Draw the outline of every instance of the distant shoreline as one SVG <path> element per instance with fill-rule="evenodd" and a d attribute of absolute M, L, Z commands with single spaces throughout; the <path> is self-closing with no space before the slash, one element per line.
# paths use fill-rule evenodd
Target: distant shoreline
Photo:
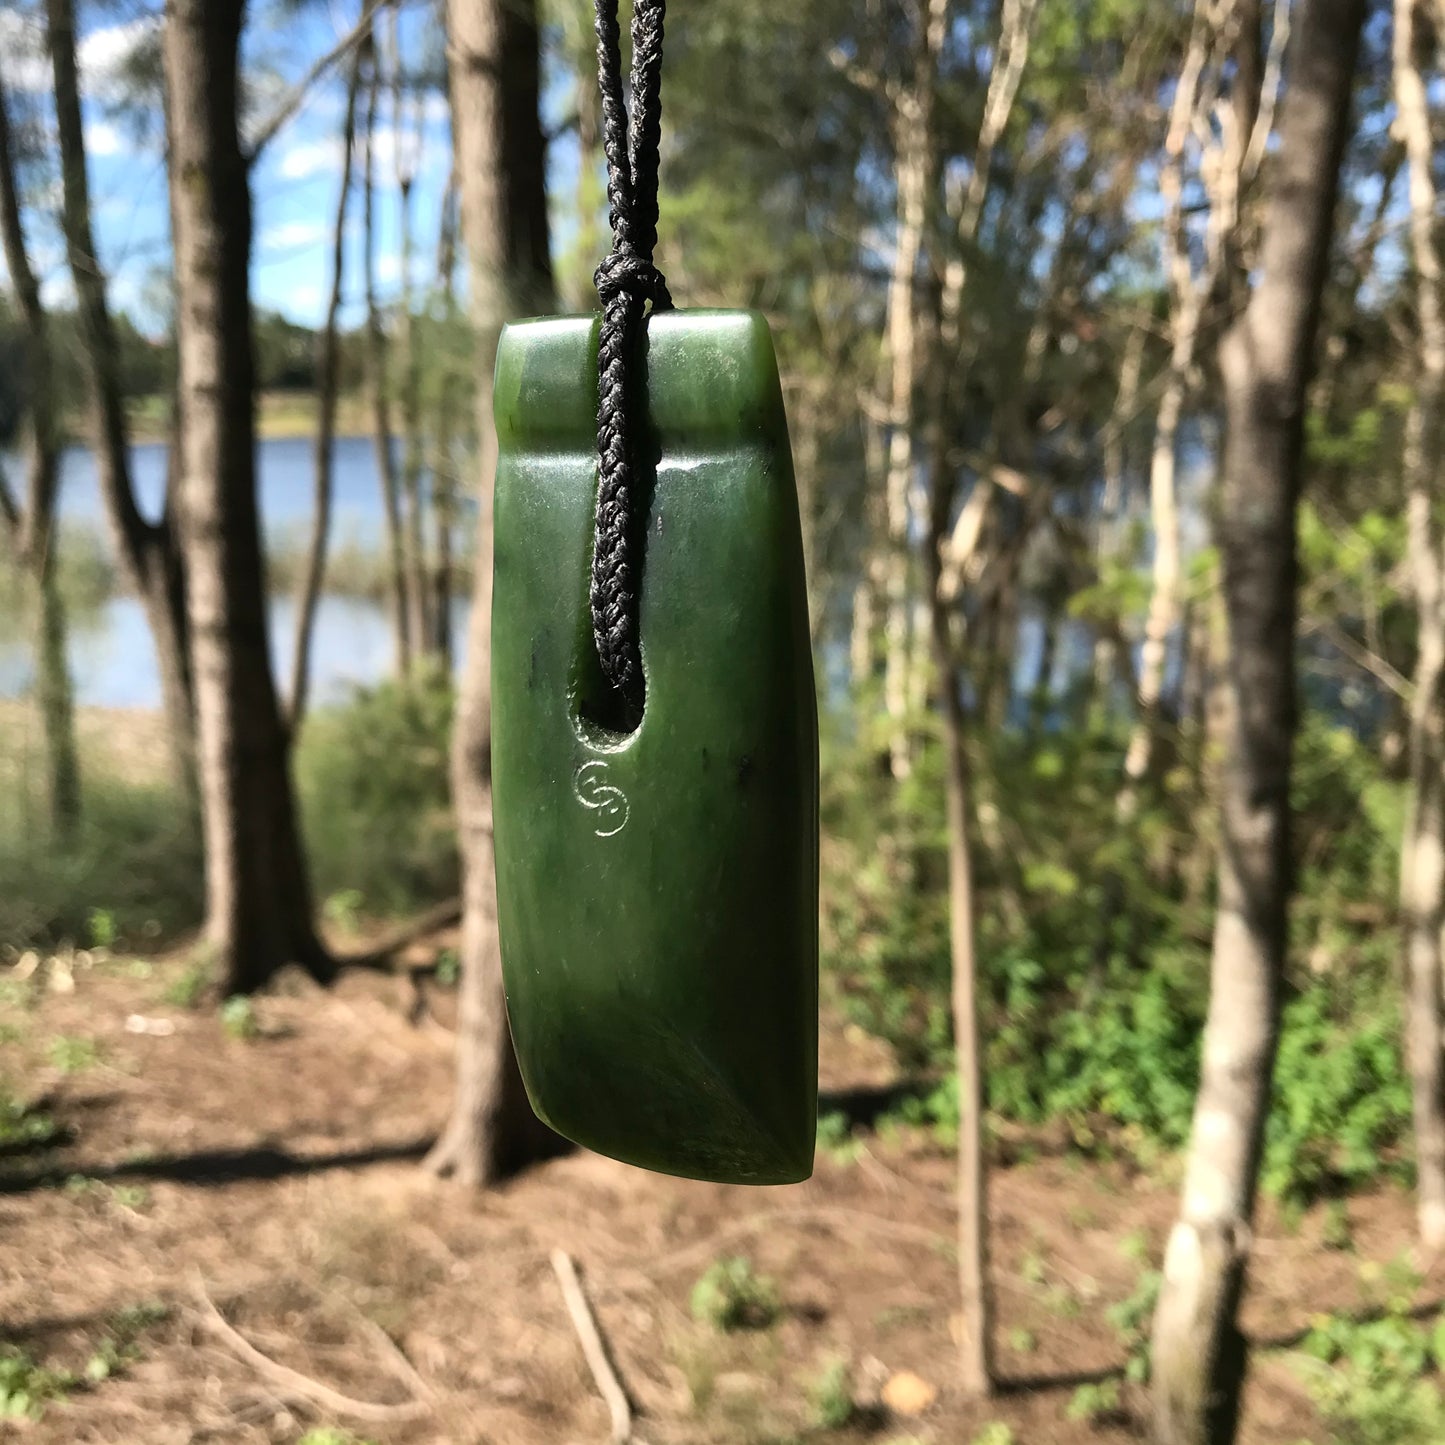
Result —
<path fill-rule="evenodd" d="M 257 393 L 256 428 L 258 441 L 313 439 L 318 425 L 318 406 L 315 392 L 271 391 Z M 169 440 L 169 399 L 158 395 L 136 399 L 129 408 L 130 439 L 135 444 L 163 444 Z M 366 397 L 353 393 L 338 398 L 336 440 L 369 440 L 372 434 Z M 86 445 L 89 428 L 83 421 L 68 428 L 77 444 Z"/>

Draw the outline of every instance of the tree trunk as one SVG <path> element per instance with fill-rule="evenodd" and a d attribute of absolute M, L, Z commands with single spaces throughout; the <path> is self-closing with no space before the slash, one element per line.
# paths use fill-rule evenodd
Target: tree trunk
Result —
<path fill-rule="evenodd" d="M 424 657 L 432 651 L 431 592 L 426 581 L 424 504 L 421 483 L 423 461 L 421 424 L 421 360 L 416 341 L 413 278 L 413 190 L 415 175 L 420 166 L 424 132 L 419 112 L 414 131 L 408 134 L 405 112 L 398 11 L 393 8 L 391 30 L 393 117 L 395 170 L 399 196 L 400 272 L 397 343 L 401 359 L 402 462 L 400 471 L 401 535 L 409 645 L 412 657 Z"/>
<path fill-rule="evenodd" d="M 312 534 L 298 599 L 288 724 L 288 735 L 294 741 L 306 712 L 314 622 L 323 585 L 330 526 L 337 405 L 339 354 L 338 320 L 343 288 L 345 226 L 353 167 L 356 111 L 361 75 L 360 50 L 351 61 L 343 126 L 343 163 L 332 234 L 331 285 L 325 321 L 319 338 L 317 368 L 318 424 L 314 458 L 314 493 Z"/>
<path fill-rule="evenodd" d="M 194 704 L 184 586 L 184 565 L 169 499 L 159 523 L 149 523 L 140 513 L 135 500 L 118 348 L 106 299 L 106 282 L 94 244 L 79 89 L 73 0 L 47 0 L 47 39 L 54 77 L 57 129 L 63 180 L 62 225 L 76 294 L 92 394 L 95 461 L 110 524 L 127 577 L 143 604 L 156 646 L 175 780 L 192 815 L 198 806 Z"/>
<path fill-rule="evenodd" d="M 7 98 L 0 84 L 0 240 L 24 326 L 29 420 L 28 476 L 23 513 L 0 478 L 0 514 L 21 565 L 30 572 L 35 583 L 37 612 L 36 694 L 41 714 L 49 808 L 53 830 L 60 839 L 72 839 L 80 821 L 80 767 L 74 717 L 73 687 L 68 665 L 65 605 L 59 588 L 54 520 L 58 494 L 61 433 L 56 399 L 54 358 L 49 321 L 25 243 Z"/>
<path fill-rule="evenodd" d="M 389 565 L 388 594 L 398 673 L 404 677 L 411 672 L 411 645 L 398 473 L 393 449 L 387 372 L 388 345 L 381 321 L 376 291 L 375 169 L 376 127 L 380 87 L 380 60 L 374 39 L 369 38 L 364 47 L 371 65 L 365 135 L 363 170 L 367 380 L 370 393 L 376 466 L 381 485 Z"/>
<path fill-rule="evenodd" d="M 452 604 L 455 589 L 453 552 L 456 523 L 456 501 L 458 486 L 456 451 L 457 414 L 462 380 L 453 364 L 448 343 L 439 390 L 431 469 L 433 534 L 432 617 L 434 631 L 430 644 L 448 678 L 452 675 L 454 660 Z M 455 282 L 457 233 L 459 224 L 458 178 L 454 164 L 444 193 L 438 245 L 438 284 L 448 339 L 457 322 Z"/>
<path fill-rule="evenodd" d="M 937 165 L 933 118 L 938 62 L 945 35 L 940 4 L 933 0 L 926 15 L 920 10 L 914 76 L 898 96 L 893 117 L 897 222 L 886 321 L 887 384 L 889 435 L 884 484 L 885 560 L 882 570 L 885 610 L 884 702 L 889 722 L 889 755 L 893 777 L 902 780 L 912 771 L 912 746 L 910 722 L 910 525 L 913 515 L 918 344 L 919 264 Z"/>
<path fill-rule="evenodd" d="M 960 1344 L 960 1385 L 968 1397 L 986 1397 L 992 1381 L 992 1310 L 987 1280 L 988 1226 L 983 1131 L 984 1084 L 977 1010 L 978 980 L 970 835 L 969 779 L 966 746 L 966 719 L 958 688 L 957 660 L 952 642 L 948 605 L 941 582 L 941 548 L 949 506 L 934 504 L 928 558 L 931 631 L 943 721 L 952 983 L 951 994 L 959 1100 L 957 1186 L 959 1269 L 962 1328 Z"/>
<path fill-rule="evenodd" d="M 167 0 L 162 59 L 168 99 L 170 185 L 173 194 L 181 446 L 178 484 L 195 676 L 207 880 L 207 936 L 225 992 L 250 992 L 291 962 L 327 978 L 332 967 L 314 931 L 309 884 L 299 839 L 286 740 L 270 663 L 255 471 L 254 384 L 249 287 L 252 224 L 249 180 L 237 133 L 238 49 L 246 0 Z"/>
<path fill-rule="evenodd" d="M 1207 64 L 1217 41 L 1217 29 L 1231 17 L 1208 0 L 1197 0 L 1191 35 L 1172 103 L 1161 182 L 1166 209 L 1162 234 L 1162 264 L 1169 281 L 1171 346 L 1157 418 L 1150 464 L 1150 501 L 1154 546 L 1152 588 L 1139 667 L 1136 718 L 1125 757 L 1123 782 L 1115 805 L 1120 820 L 1128 821 L 1137 811 L 1139 790 L 1150 771 L 1157 734 L 1170 640 L 1180 619 L 1181 543 L 1176 483 L 1178 435 L 1199 343 L 1205 308 L 1214 295 L 1236 221 L 1235 190 L 1249 136 L 1232 129 L 1223 145 L 1210 148 L 1207 189 L 1210 205 L 1204 263 L 1197 275 L 1185 218 L 1185 165 L 1188 140 L 1218 109 L 1218 69 Z M 1237 95 L 1248 89 L 1251 44 L 1239 46 L 1241 63 L 1235 89 Z M 1226 184 L 1224 177 L 1232 166 L 1235 181 Z M 1206 71 L 1215 78 L 1211 86 L 1204 83 Z"/>
<path fill-rule="evenodd" d="M 539 118 L 540 44 L 536 0 L 448 0 L 449 66 L 464 232 L 468 252 L 472 314 L 478 345 L 477 419 L 480 480 L 474 593 L 453 749 L 453 786 L 463 859 L 464 902 L 456 1092 L 448 1125 L 427 1161 L 428 1167 L 472 1185 L 488 1185 L 536 1154 L 545 1133 L 527 1104 L 508 1033 L 497 933 L 491 802 L 490 636 L 492 581 L 492 495 L 496 458 L 490 379 L 500 327 L 507 317 L 550 311 L 553 294 L 545 193 L 545 148 Z"/>
<path fill-rule="evenodd" d="M 1403 465 L 1407 495 L 1409 576 L 1418 617 L 1418 653 L 1410 708 L 1408 809 L 1401 856 L 1401 896 L 1407 988 L 1406 1044 L 1413 1089 L 1420 1236 L 1429 1249 L 1445 1247 L 1445 1022 L 1442 1018 L 1442 928 L 1445 924 L 1445 646 L 1445 547 L 1439 516 L 1445 418 L 1445 272 L 1437 239 L 1437 198 L 1433 168 L 1435 151 L 1428 93 L 1419 61 L 1422 38 L 1417 28 L 1418 0 L 1395 0 L 1394 82 L 1397 110 L 1396 130 L 1404 141 L 1409 171 L 1410 225 L 1418 317 L 1418 382 L 1406 429 Z"/>
<path fill-rule="evenodd" d="M 1365 0 L 1305 0 L 1296 22 L 1288 88 L 1261 235 L 1260 280 L 1246 310 L 1220 346 L 1227 422 L 1219 528 L 1229 633 L 1230 740 L 1222 778 L 1221 847 L 1208 1024 L 1181 1209 L 1168 1244 L 1153 1337 L 1155 1428 L 1160 1445 L 1224 1445 L 1234 1440 L 1246 1351 L 1236 1321 L 1250 1247 L 1253 1211 L 1275 1051 L 1291 889 L 1289 792 L 1295 713 L 1296 514 L 1306 397 L 1328 259 Z"/>

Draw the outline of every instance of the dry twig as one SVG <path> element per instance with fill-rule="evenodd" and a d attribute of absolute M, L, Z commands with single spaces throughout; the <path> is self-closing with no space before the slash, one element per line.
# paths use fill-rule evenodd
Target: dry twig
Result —
<path fill-rule="evenodd" d="M 554 1249 L 551 1253 L 551 1263 L 559 1282 L 567 1309 L 591 1373 L 607 1405 L 611 1419 L 611 1442 L 620 1445 L 632 1439 L 632 1417 L 629 1399 L 610 1360 L 595 1317 L 588 1302 L 573 1260 L 564 1250 Z"/>
<path fill-rule="evenodd" d="M 299 1396 L 332 1413 L 368 1422 L 394 1422 L 416 1419 L 429 1412 L 431 1406 L 422 1399 L 394 1405 L 357 1400 L 273 1360 L 254 1347 L 226 1320 L 207 1292 L 198 1276 L 193 1283 L 193 1291 L 201 1318 L 238 1358 L 286 1392 Z"/>

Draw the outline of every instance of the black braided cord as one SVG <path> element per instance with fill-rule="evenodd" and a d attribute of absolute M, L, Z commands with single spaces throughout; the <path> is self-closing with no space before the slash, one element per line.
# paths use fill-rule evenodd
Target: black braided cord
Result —
<path fill-rule="evenodd" d="M 599 341 L 598 484 L 590 600 L 594 637 L 604 675 L 619 693 L 639 697 L 642 683 L 639 631 L 638 565 L 633 556 L 635 488 L 636 400 L 630 364 L 640 351 L 647 303 L 655 312 L 673 307 L 665 280 L 652 261 L 657 238 L 661 68 L 666 0 L 635 0 L 632 21 L 632 124 L 629 132 L 621 66 L 618 0 L 596 0 L 595 20 L 609 207 L 614 246 L 593 277 L 603 306 Z"/>

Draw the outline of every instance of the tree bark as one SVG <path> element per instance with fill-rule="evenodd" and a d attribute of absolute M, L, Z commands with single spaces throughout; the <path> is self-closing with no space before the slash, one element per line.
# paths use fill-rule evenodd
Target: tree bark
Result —
<path fill-rule="evenodd" d="M 1250 1248 L 1259 1162 L 1270 1097 L 1291 891 L 1289 790 L 1295 717 L 1296 518 L 1306 399 L 1330 248 L 1365 0 L 1306 0 L 1297 18 L 1290 75 L 1262 229 L 1259 282 L 1245 311 L 1220 345 L 1227 422 L 1219 528 L 1229 635 L 1230 738 L 1222 778 L 1221 847 L 1208 1024 L 1180 1214 L 1169 1239 L 1153 1336 L 1155 1431 L 1160 1445 L 1229 1445 L 1235 1436 L 1246 1349 L 1236 1319 Z"/>
<path fill-rule="evenodd" d="M 1209 0 L 1197 0 L 1191 35 L 1172 105 L 1160 183 L 1166 206 L 1163 230 L 1163 266 L 1169 282 L 1171 343 L 1150 461 L 1150 501 L 1154 546 L 1152 588 L 1139 667 L 1136 718 L 1125 757 L 1123 782 L 1116 803 L 1119 819 L 1127 821 L 1137 812 L 1139 791 L 1150 771 L 1158 735 L 1169 643 L 1180 621 L 1181 543 L 1177 490 L 1178 438 L 1207 308 L 1217 291 L 1237 226 L 1239 177 L 1259 103 L 1257 53 L 1258 19 L 1256 5 L 1253 43 L 1239 11 L 1251 7 L 1243 0 L 1220 6 Z M 1232 118 L 1220 143 L 1210 145 L 1201 161 L 1209 202 L 1204 261 L 1196 272 L 1185 216 L 1185 160 L 1188 141 L 1215 114 Z M 1235 108 L 1225 113 L 1218 105 L 1221 70 L 1216 54 L 1232 24 L 1240 39 L 1236 49 Z"/>
<path fill-rule="evenodd" d="M 452 675 L 454 660 L 452 604 L 455 589 L 453 556 L 456 522 L 458 480 L 456 454 L 459 395 L 463 382 L 451 360 L 451 348 L 448 344 L 439 390 L 431 467 L 433 538 L 432 579 L 432 621 L 434 630 L 430 644 L 447 678 Z M 449 337 L 458 320 L 456 298 L 456 256 L 459 215 L 458 178 L 454 164 L 444 192 L 438 244 L 438 289 L 442 298 L 442 314 Z"/>
<path fill-rule="evenodd" d="M 198 807 L 194 698 L 185 597 L 184 563 L 169 494 L 161 519 L 153 524 L 142 516 L 135 500 L 119 353 L 106 296 L 106 281 L 94 243 L 79 88 L 73 0 L 47 0 L 47 36 L 55 87 L 56 118 L 63 182 L 62 226 L 75 288 L 92 394 L 95 461 L 112 533 L 130 583 L 143 603 L 156 648 L 175 779 L 190 813 Z"/>
<path fill-rule="evenodd" d="M 68 664 L 65 607 L 59 586 L 56 558 L 55 512 L 58 494 L 61 432 L 56 399 L 54 358 L 49 321 L 26 247 L 7 97 L 0 83 L 0 240 L 25 331 L 29 425 L 28 476 L 23 512 L 0 477 L 0 516 L 21 564 L 33 575 L 37 602 L 36 693 L 41 712 L 49 808 L 53 830 L 62 840 L 74 837 L 80 821 L 80 763 L 75 729 L 73 686 Z"/>
<path fill-rule="evenodd" d="M 339 349 L 338 320 L 343 288 L 345 226 L 353 168 L 356 112 L 362 65 L 360 49 L 352 56 L 343 126 L 343 163 L 332 234 L 331 285 L 325 321 L 319 338 L 317 369 L 318 423 L 314 459 L 314 490 L 312 534 L 298 598 L 288 731 L 293 742 L 306 713 L 314 625 L 323 583 L 329 539 L 338 390 Z"/>
<path fill-rule="evenodd" d="M 367 381 L 370 393 L 376 466 L 381 485 L 389 564 L 388 593 L 398 673 L 405 678 L 411 671 L 411 642 L 398 473 L 394 453 L 388 385 L 388 345 L 381 319 L 376 290 L 375 169 L 375 141 L 381 77 L 380 60 L 374 38 L 370 36 L 363 47 L 371 66 L 366 122 L 363 168 Z"/>
<path fill-rule="evenodd" d="M 884 703 L 889 720 L 889 762 L 895 779 L 907 778 L 912 768 L 912 739 L 909 725 L 911 608 L 910 599 L 911 550 L 910 525 L 914 514 L 916 406 L 919 339 L 919 266 L 938 166 L 934 119 L 938 65 L 946 34 L 946 3 L 931 0 L 926 10 L 919 8 L 913 77 L 896 96 L 892 121 L 895 154 L 896 232 L 887 306 L 886 341 L 889 436 L 884 483 L 885 559 L 880 569 L 885 607 Z"/>
<path fill-rule="evenodd" d="M 1412 1080 L 1420 1236 L 1429 1249 L 1445 1248 L 1445 1020 L 1442 1016 L 1442 929 L 1445 925 L 1445 714 L 1445 546 L 1440 519 L 1440 469 L 1445 460 L 1445 270 L 1437 238 L 1437 196 L 1433 169 L 1435 150 L 1428 92 L 1420 61 L 1419 0 L 1396 0 L 1393 46 L 1397 133 L 1404 142 L 1409 174 L 1410 228 L 1418 318 L 1418 380 L 1406 427 L 1403 463 L 1407 500 L 1409 577 L 1417 612 L 1418 646 L 1409 724 L 1409 795 L 1401 858 L 1401 896 L 1406 978 L 1406 1046 Z"/>
<path fill-rule="evenodd" d="M 487 1185 L 534 1157 L 547 1136 L 528 1106 L 508 1032 L 497 933 L 491 802 L 490 636 L 492 583 L 492 496 L 496 459 L 490 379 L 500 327 L 508 317 L 550 311 L 553 293 L 545 192 L 545 147 L 539 119 L 540 43 L 536 0 L 448 0 L 449 66 L 464 232 L 468 253 L 472 315 L 478 346 L 477 422 L 480 475 L 474 594 L 453 746 L 453 784 L 463 861 L 464 903 L 456 1089 L 449 1123 L 426 1163 L 471 1185 Z"/>
<path fill-rule="evenodd" d="M 168 98 L 169 168 L 174 217 L 181 450 L 178 484 L 195 676 L 206 863 L 207 935 L 223 990 L 247 993 L 264 984 L 284 965 L 292 962 L 325 979 L 333 968 L 314 931 L 310 890 L 298 832 L 286 737 L 270 663 L 255 472 L 254 383 L 249 287 L 252 217 L 247 167 L 237 135 L 238 51 L 246 0 L 167 0 L 162 62 Z"/>
<path fill-rule="evenodd" d="M 424 140 L 424 129 L 419 112 L 415 129 L 408 135 L 405 110 L 398 11 L 393 7 L 391 30 L 393 116 L 395 168 L 399 199 L 400 252 L 400 281 L 397 341 L 401 359 L 400 403 L 403 453 L 399 477 L 402 514 L 401 539 L 410 652 L 414 658 L 427 656 L 432 650 L 431 593 L 426 581 L 424 504 L 421 483 L 423 465 L 421 403 L 421 360 L 416 341 L 413 280 L 413 189 Z"/>

